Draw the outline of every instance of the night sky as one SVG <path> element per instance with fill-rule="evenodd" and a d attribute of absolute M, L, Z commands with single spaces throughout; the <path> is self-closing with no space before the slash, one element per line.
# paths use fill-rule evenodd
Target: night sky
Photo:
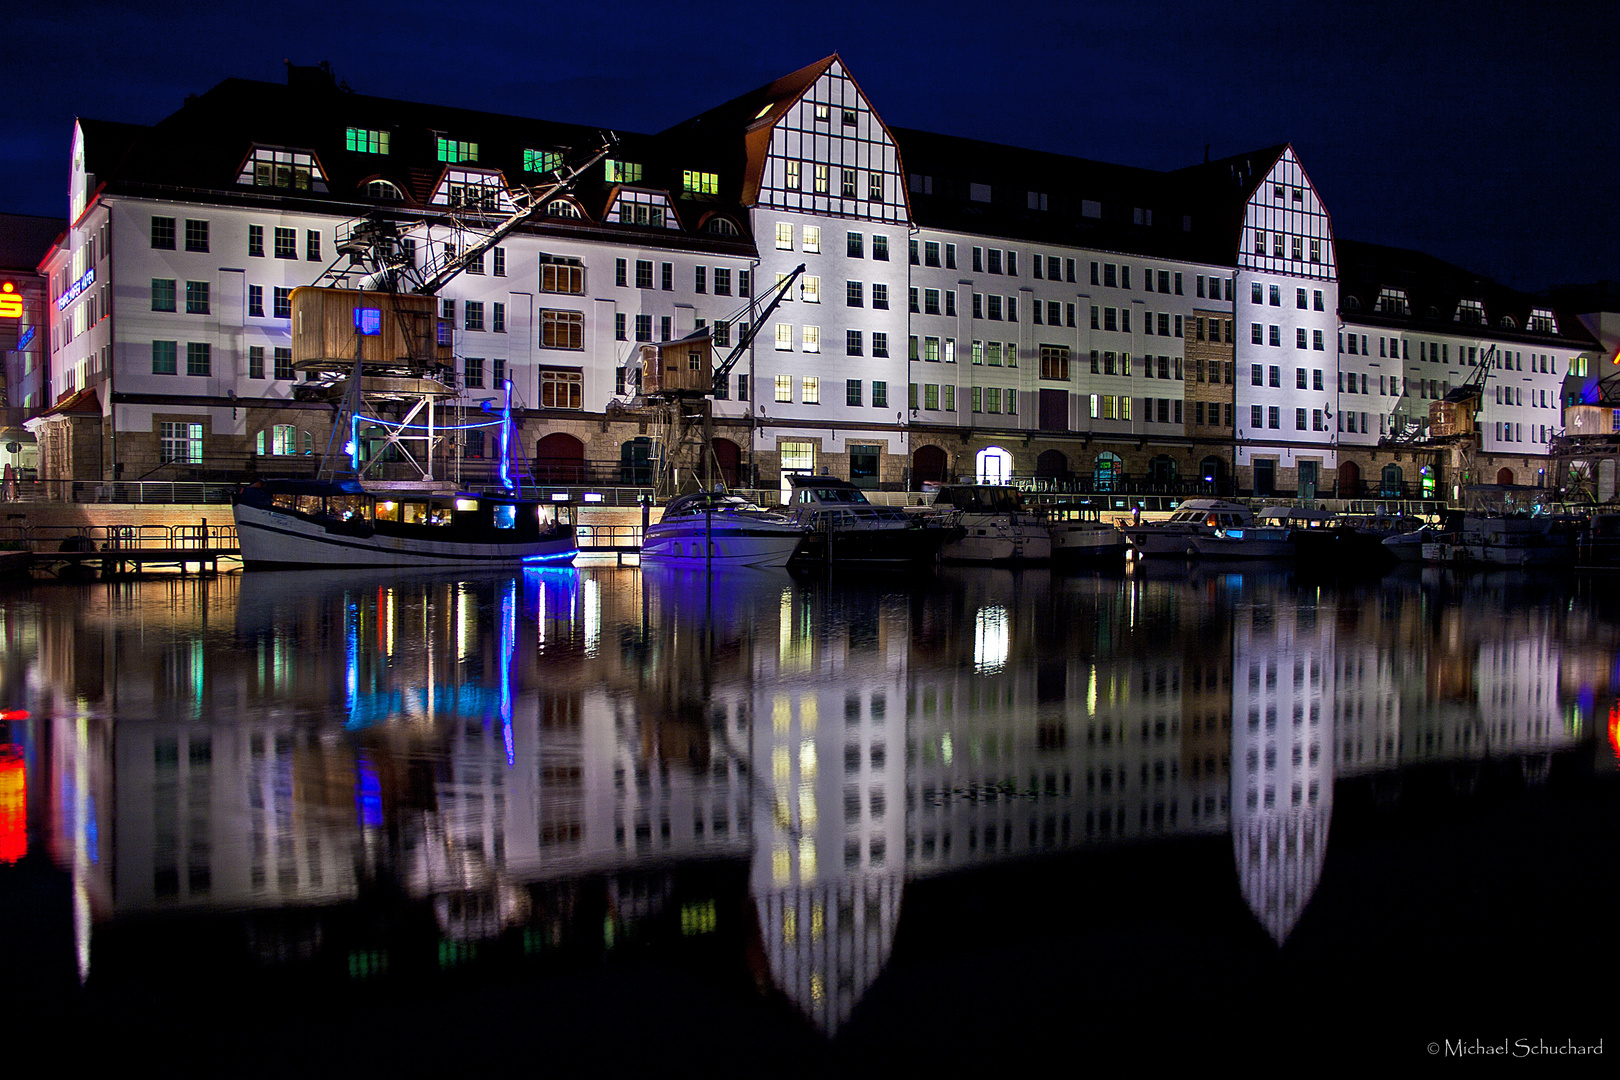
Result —
<path fill-rule="evenodd" d="M 1620 96 L 1620 3 L 1436 2 L 1184 4 L 1151 0 L 1101 5 L 1030 2 L 659 4 L 610 2 L 517 5 L 468 0 L 455 4 L 284 1 L 276 5 L 65 2 L 8 7 L 6 40 L 12 120 L 3 130 L 0 211 L 64 216 L 70 127 L 75 115 L 151 124 L 229 75 L 284 82 L 283 58 L 306 65 L 325 60 L 357 92 L 647 132 L 656 131 L 835 51 L 839 52 L 887 123 L 1160 169 L 1189 163 L 1290 141 L 1331 211 L 1338 236 L 1421 249 L 1524 290 L 1617 278 L 1613 241 L 1620 235 L 1616 103 Z"/>

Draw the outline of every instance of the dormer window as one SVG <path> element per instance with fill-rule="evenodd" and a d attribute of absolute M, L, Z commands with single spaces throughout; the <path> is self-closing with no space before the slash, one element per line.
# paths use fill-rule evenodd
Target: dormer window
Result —
<path fill-rule="evenodd" d="M 609 158 L 605 162 L 605 178 L 608 183 L 639 183 L 642 178 L 642 164 L 617 160 Z"/>
<path fill-rule="evenodd" d="M 545 212 L 548 217 L 558 218 L 581 219 L 583 215 L 577 206 L 570 200 L 563 198 L 553 200 L 546 205 Z"/>
<path fill-rule="evenodd" d="M 429 201 L 433 205 L 495 213 L 508 211 L 512 208 L 500 174 L 496 172 L 478 172 L 451 168 Z"/>
<path fill-rule="evenodd" d="M 1487 320 L 1482 301 L 1475 299 L 1461 299 L 1459 303 L 1454 318 L 1455 322 L 1473 325 L 1485 325 Z"/>
<path fill-rule="evenodd" d="M 714 173 L 685 170 L 683 174 L 683 189 L 687 194 L 708 195 L 718 195 L 718 174 Z"/>
<path fill-rule="evenodd" d="M 741 235 L 737 226 L 731 221 L 723 217 L 713 217 L 704 228 L 708 233 L 719 236 L 736 237 Z"/>
<path fill-rule="evenodd" d="M 386 155 L 390 153 L 390 131 L 346 127 L 345 148 L 349 151 L 354 152 Z"/>
<path fill-rule="evenodd" d="M 1382 314 L 1388 315 L 1409 316 L 1410 312 L 1408 297 L 1404 290 L 1391 288 L 1385 288 L 1380 291 L 1375 310 Z"/>
<path fill-rule="evenodd" d="M 775 102 L 768 102 L 759 109 L 754 118 L 756 120 L 763 118 L 771 111 L 774 106 Z"/>
<path fill-rule="evenodd" d="M 404 201 L 404 195 L 400 188 L 391 181 L 380 179 L 367 182 L 366 193 L 369 198 L 384 201 Z"/>
<path fill-rule="evenodd" d="M 451 164 L 477 160 L 479 155 L 479 145 L 475 142 L 460 141 L 440 136 L 436 140 L 436 157 L 438 161 Z"/>
<path fill-rule="evenodd" d="M 523 152 L 523 168 L 525 172 L 542 173 L 548 173 L 560 168 L 563 163 L 563 155 L 557 151 L 530 149 L 526 148 Z"/>
<path fill-rule="evenodd" d="M 1559 332 L 1555 315 L 1551 309 L 1539 308 L 1533 308 L 1530 314 L 1528 329 L 1534 332 L 1554 334 Z"/>
<path fill-rule="evenodd" d="M 246 185 L 302 191 L 327 192 L 326 178 L 313 154 L 303 151 L 256 146 L 243 165 L 236 182 Z"/>
<path fill-rule="evenodd" d="M 678 228 L 679 226 L 668 200 L 662 193 L 639 191 L 621 191 L 606 216 L 605 221 L 656 228 Z"/>

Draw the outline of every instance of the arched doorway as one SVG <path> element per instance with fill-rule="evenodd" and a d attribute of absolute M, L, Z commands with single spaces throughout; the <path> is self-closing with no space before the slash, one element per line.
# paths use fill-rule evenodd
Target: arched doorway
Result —
<path fill-rule="evenodd" d="M 913 455 L 911 485 L 913 490 L 921 490 L 923 483 L 940 483 L 946 479 L 947 459 L 946 453 L 941 447 L 926 445 L 917 449 Z"/>
<path fill-rule="evenodd" d="M 1496 483 L 1499 485 L 1510 485 L 1514 483 L 1514 473 L 1510 468 L 1504 467 L 1497 472 Z"/>
<path fill-rule="evenodd" d="M 1403 472 L 1400 466 L 1392 463 L 1385 466 L 1382 471 L 1379 495 L 1386 497 L 1398 497 L 1402 495 L 1403 481 Z"/>
<path fill-rule="evenodd" d="M 1012 459 L 1010 453 L 997 445 L 980 450 L 976 456 L 976 483 L 983 485 L 1001 485 L 1010 484 L 1012 477 Z"/>
<path fill-rule="evenodd" d="M 646 437 L 638 437 L 622 444 L 620 458 L 620 483 L 626 486 L 651 486 L 654 482 L 657 460 L 652 441 Z"/>
<path fill-rule="evenodd" d="M 1340 462 L 1337 472 L 1337 493 L 1339 498 L 1353 498 L 1358 496 L 1361 482 L 1359 465 L 1352 461 Z"/>
<path fill-rule="evenodd" d="M 540 439 L 536 446 L 533 473 L 537 483 L 555 485 L 584 484 L 584 445 L 579 439 L 566 433 L 554 432 Z"/>
<path fill-rule="evenodd" d="M 1065 454 L 1058 450 L 1053 449 L 1046 451 L 1039 455 L 1036 465 L 1036 474 L 1037 478 L 1058 480 L 1067 479 L 1069 475 L 1069 464 Z"/>
<path fill-rule="evenodd" d="M 1123 462 L 1116 454 L 1104 451 L 1095 458 L 1093 487 L 1098 492 L 1110 492 L 1116 490 L 1123 480 Z"/>
<path fill-rule="evenodd" d="M 723 438 L 715 438 L 712 442 L 712 447 L 714 460 L 713 465 L 718 467 L 719 475 L 710 477 L 710 482 L 720 481 L 728 488 L 738 487 L 740 483 L 740 447 L 733 441 Z"/>
<path fill-rule="evenodd" d="M 1148 479 L 1151 484 L 1158 485 L 1169 485 L 1177 479 L 1177 466 L 1175 460 L 1168 455 L 1161 454 L 1154 457 L 1148 462 Z"/>

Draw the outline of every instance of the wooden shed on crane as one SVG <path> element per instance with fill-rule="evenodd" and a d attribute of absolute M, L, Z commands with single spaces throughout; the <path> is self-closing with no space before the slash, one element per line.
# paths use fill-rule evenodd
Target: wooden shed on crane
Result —
<path fill-rule="evenodd" d="M 420 370 L 453 366 L 453 352 L 448 327 L 441 325 L 434 296 L 311 286 L 294 288 L 291 297 L 293 367 L 300 370 L 328 370 L 353 366 L 358 348 L 359 358 L 367 365 L 408 367 Z"/>
<path fill-rule="evenodd" d="M 711 328 L 703 327 L 684 337 L 676 340 L 642 345 L 640 349 L 641 391 L 646 396 L 698 396 L 711 394 L 713 390 L 713 356 Z"/>

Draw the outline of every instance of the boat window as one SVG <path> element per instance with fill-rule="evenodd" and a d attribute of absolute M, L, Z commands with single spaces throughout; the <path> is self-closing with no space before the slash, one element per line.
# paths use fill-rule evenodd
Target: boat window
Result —
<path fill-rule="evenodd" d="M 400 511 L 400 504 L 391 500 L 385 500 L 377 502 L 375 512 L 376 520 L 383 521 L 399 521 L 401 516 Z"/>
<path fill-rule="evenodd" d="M 516 522 L 516 506 L 512 504 L 496 504 L 492 507 L 494 528 L 507 529 L 515 528 Z"/>
<path fill-rule="evenodd" d="M 319 495 L 300 495 L 297 499 L 297 509 L 299 513 L 314 516 L 321 514 L 323 510 L 323 498 Z"/>
<path fill-rule="evenodd" d="M 464 511 L 475 511 L 478 507 L 478 501 L 474 498 L 456 498 L 454 506 L 455 510 L 459 512 Z"/>
<path fill-rule="evenodd" d="M 426 522 L 428 508 L 425 504 L 416 502 L 407 502 L 402 505 L 402 513 L 401 520 L 407 524 L 425 524 Z"/>
<path fill-rule="evenodd" d="M 287 492 L 278 492 L 273 497 L 273 504 L 276 508 L 290 510 L 295 508 L 296 497 L 292 494 Z"/>

